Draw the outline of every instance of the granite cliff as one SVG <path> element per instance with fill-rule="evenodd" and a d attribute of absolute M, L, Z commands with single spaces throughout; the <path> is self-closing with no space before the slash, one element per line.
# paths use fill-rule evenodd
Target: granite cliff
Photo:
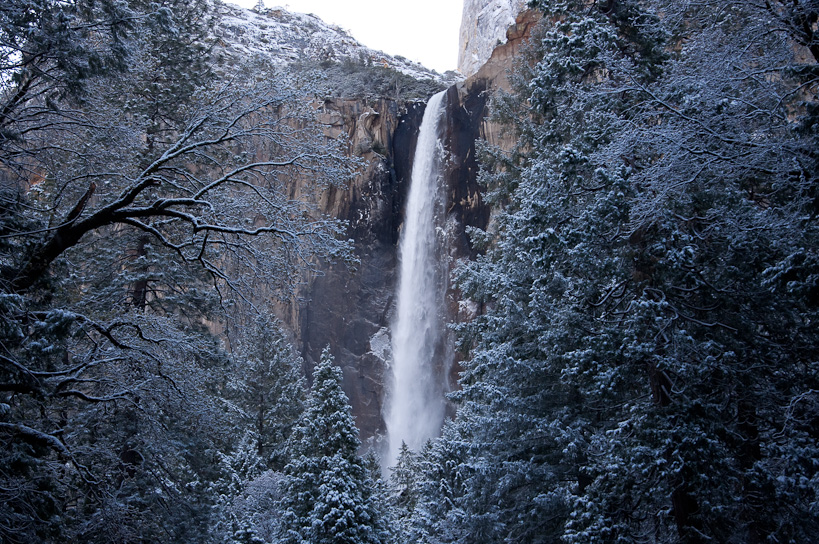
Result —
<path fill-rule="evenodd" d="M 360 101 L 337 99 L 325 104 L 327 119 L 332 119 L 334 130 L 346 132 L 350 138 L 352 150 L 358 150 L 367 165 L 362 175 L 346 189 L 331 191 L 322 203 L 327 211 L 347 221 L 360 265 L 354 269 L 338 266 L 329 268 L 324 275 L 313 280 L 298 310 L 298 321 L 292 324 L 303 355 L 308 362 L 317 361 L 322 348 L 329 344 L 345 374 L 344 388 L 351 400 L 359 428 L 365 440 L 383 433 L 382 407 L 384 399 L 384 378 L 391 361 L 389 329 L 393 309 L 396 280 L 397 249 L 416 140 L 425 105 L 422 101 L 402 103 L 383 98 L 363 106 Z M 494 90 L 508 87 L 506 72 L 538 17 L 536 12 L 528 11 L 521 14 L 508 30 L 505 43 L 495 48 L 491 56 L 472 77 L 447 88 L 447 121 L 444 145 L 449 154 L 446 169 L 447 216 L 443 233 L 448 270 L 452 270 L 458 259 L 474 254 L 466 234 L 466 226 L 485 227 L 490 218 L 477 181 L 478 167 L 475 142 L 480 139 L 511 148 L 512 142 L 487 118 L 490 98 Z M 470 319 L 476 310 L 461 302 L 457 290 L 450 289 L 446 296 L 451 320 Z M 450 383 L 456 383 L 457 366 L 451 370 Z"/>
<path fill-rule="evenodd" d="M 230 24 L 224 35 L 244 37 L 238 46 L 225 45 L 230 54 L 263 54 L 275 56 L 301 46 L 302 57 L 336 55 L 323 61 L 323 67 L 355 64 L 370 76 L 371 58 L 383 58 L 390 70 L 427 83 L 420 87 L 402 84 L 404 91 L 376 94 L 356 92 L 354 96 L 332 93 L 317 105 L 320 120 L 331 138 L 343 134 L 348 138 L 348 153 L 361 159 L 360 173 L 348 186 L 331 188 L 322 193 L 319 203 L 322 212 L 347 222 L 358 263 L 354 268 L 342 264 L 326 266 L 319 275 L 312 276 L 289 304 L 271 304 L 289 330 L 307 365 L 312 367 L 328 344 L 344 374 L 344 385 L 363 439 L 376 439 L 385 431 L 382 416 L 385 377 L 391 361 L 389 328 L 393 310 L 397 263 L 397 251 L 417 136 L 428 96 L 437 89 L 446 88 L 447 125 L 443 144 L 448 153 L 445 176 L 447 201 L 445 226 L 440 234 L 444 242 L 448 272 L 458 260 L 474 253 L 466 234 L 467 226 L 485 227 L 490 218 L 477 181 L 478 168 L 475 141 L 482 138 L 496 144 L 512 146 L 486 116 L 493 90 L 507 87 L 506 73 L 537 16 L 530 11 L 512 20 L 504 43 L 490 50 L 491 54 L 465 81 L 450 74 L 445 77 L 402 60 L 388 59 L 357 44 L 349 37 L 311 17 L 308 22 L 318 30 L 304 35 L 300 15 L 272 9 L 267 14 L 243 13 L 230 6 Z M 477 310 L 461 303 L 457 290 L 449 289 L 446 302 L 452 320 L 469 319 Z M 467 38 L 471 48 L 487 37 L 475 32 Z M 339 90 L 353 88 L 338 72 Z M 465 1 L 465 11 L 486 2 Z M 428 92 L 421 100 L 406 91 L 411 87 L 414 94 Z M 501 17 L 492 19 L 493 26 L 507 20 Z M 290 26 L 298 30 L 294 37 L 286 32 Z M 292 187 L 294 193 L 303 192 L 301 187 Z M 456 367 L 449 379 L 454 384 Z"/>
<path fill-rule="evenodd" d="M 489 58 L 496 47 L 506 42 L 506 33 L 509 26 L 514 24 L 517 14 L 524 10 L 525 0 L 464 0 L 463 12 L 459 40 L 458 70 L 467 77 L 474 75 Z"/>

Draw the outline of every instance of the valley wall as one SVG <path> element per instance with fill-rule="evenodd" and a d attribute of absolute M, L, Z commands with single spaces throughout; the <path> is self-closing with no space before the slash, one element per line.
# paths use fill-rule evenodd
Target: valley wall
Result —
<path fill-rule="evenodd" d="M 325 101 L 320 107 L 319 119 L 327 128 L 328 136 L 347 135 L 350 153 L 364 161 L 360 174 L 348 187 L 328 189 L 322 196 L 320 206 L 324 213 L 346 221 L 359 263 L 354 268 L 341 264 L 326 267 L 321 275 L 312 278 L 299 294 L 300 299 L 277 312 L 293 332 L 295 341 L 309 367 L 314 365 L 324 347 L 329 345 L 344 374 L 344 388 L 351 401 L 357 424 L 365 441 L 384 433 L 382 410 L 385 378 L 391 361 L 389 329 L 393 311 L 397 269 L 397 247 L 401 229 L 415 146 L 425 106 L 423 102 L 398 102 L 387 99 L 363 100 L 336 98 Z M 532 12 L 524 12 L 509 30 L 506 43 L 494 49 L 489 59 L 472 76 L 448 89 L 446 97 L 447 122 L 444 146 L 448 154 L 445 175 L 447 194 L 445 227 L 441 233 L 446 251 L 447 270 L 451 271 L 459 259 L 475 255 L 465 232 L 468 226 L 486 227 L 490 219 L 489 208 L 484 204 L 477 178 L 479 169 L 475 143 L 479 138 L 510 149 L 514 142 L 487 118 L 491 95 L 497 89 L 508 88 L 506 73 L 538 16 Z M 476 311 L 461 303 L 458 292 L 451 288 L 446 296 L 451 320 L 471 319 Z M 450 385 L 456 384 L 457 368 L 449 371 Z"/>

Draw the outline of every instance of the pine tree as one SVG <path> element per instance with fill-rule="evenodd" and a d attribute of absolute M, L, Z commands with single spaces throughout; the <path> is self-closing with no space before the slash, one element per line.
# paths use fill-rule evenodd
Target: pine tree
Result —
<path fill-rule="evenodd" d="M 251 323 L 241 328 L 241 336 L 234 338 L 233 365 L 227 372 L 229 389 L 242 413 L 242 420 L 253 428 L 257 441 L 257 453 L 264 461 L 265 466 L 272 470 L 281 471 L 289 460 L 287 448 L 288 439 L 304 409 L 306 384 L 302 374 L 302 361 L 286 338 L 281 323 L 274 317 L 265 313 L 260 313 L 251 318 Z"/>
<path fill-rule="evenodd" d="M 817 20 L 808 3 L 716 2 L 622 1 L 614 2 L 536 2 L 546 15 L 532 42 L 532 56 L 518 66 L 515 95 L 496 103 L 498 115 L 514 122 L 520 144 L 510 155 L 490 150 L 489 198 L 497 204 L 495 230 L 479 235 L 490 240 L 488 254 L 460 270 L 460 287 L 488 309 L 485 315 L 460 330 L 463 347 L 471 350 L 462 375 L 452 444 L 468 444 L 465 456 L 454 465 L 464 489 L 452 504 L 454 539 L 592 542 L 806 541 L 819 522 L 811 506 L 817 498 L 815 434 L 817 410 L 815 320 L 816 184 L 815 132 L 804 131 L 816 112 L 814 34 L 795 21 Z"/>
<path fill-rule="evenodd" d="M 267 542 L 272 536 L 272 520 L 277 518 L 280 513 L 275 506 L 276 501 L 280 498 L 281 474 L 266 469 L 264 461 L 258 454 L 258 438 L 252 431 L 246 433 L 228 454 L 220 454 L 220 478 L 211 485 L 208 491 L 213 497 L 214 502 L 208 531 L 209 541 L 218 544 L 254 544 Z"/>
<path fill-rule="evenodd" d="M 341 387 L 342 371 L 333 365 L 333 359 L 328 347 L 323 351 L 321 359 L 313 374 L 313 387 L 304 413 L 290 440 L 292 461 L 285 467 L 286 481 L 282 503 L 281 542 L 297 544 L 357 544 L 386 542 L 386 529 L 374 503 L 372 485 L 365 464 L 357 452 L 360 444 L 348 400 Z"/>
<path fill-rule="evenodd" d="M 396 531 L 399 535 L 406 536 L 411 532 L 411 519 L 419 500 L 418 480 L 420 476 L 417 457 L 403 441 L 398 456 L 395 466 L 390 468 L 391 472 L 388 484 L 390 495 L 389 500 L 390 506 L 397 523 Z"/>

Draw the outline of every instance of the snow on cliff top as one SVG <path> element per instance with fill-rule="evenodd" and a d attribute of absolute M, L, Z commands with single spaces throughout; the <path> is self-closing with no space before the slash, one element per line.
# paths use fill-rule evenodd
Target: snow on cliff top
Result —
<path fill-rule="evenodd" d="M 358 42 L 340 27 L 326 23 L 314 15 L 288 11 L 279 7 L 267 9 L 261 13 L 234 5 L 215 2 L 222 17 L 216 31 L 217 36 L 222 39 L 226 54 L 243 57 L 264 56 L 278 64 L 287 64 L 305 60 L 341 62 L 347 59 L 357 62 L 367 62 L 388 67 L 419 80 L 429 79 L 445 84 L 451 84 L 463 78 L 452 71 L 442 75 L 419 64 L 399 56 L 394 57 L 382 52 L 370 49 Z"/>
<path fill-rule="evenodd" d="M 458 67 L 459 71 L 467 76 L 474 74 L 490 57 L 497 44 L 506 42 L 506 32 L 509 26 L 514 24 L 516 15 L 524 10 L 526 2 L 522 0 L 464 0 L 463 14 L 460 31 Z"/>

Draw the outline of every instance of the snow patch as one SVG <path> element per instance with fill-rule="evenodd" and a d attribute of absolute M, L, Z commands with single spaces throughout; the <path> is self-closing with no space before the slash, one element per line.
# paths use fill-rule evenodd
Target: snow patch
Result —
<path fill-rule="evenodd" d="M 391 340 L 389 329 L 386 327 L 381 327 L 370 339 L 370 352 L 387 366 L 391 366 L 392 357 Z"/>
<path fill-rule="evenodd" d="M 383 52 L 371 49 L 361 44 L 340 27 L 326 23 L 315 15 L 293 12 L 280 7 L 267 9 L 260 13 L 231 4 L 216 2 L 215 6 L 221 16 L 221 21 L 215 31 L 223 52 L 230 58 L 250 58 L 261 56 L 278 65 L 285 65 L 304 60 L 339 62 L 349 60 L 388 67 L 418 80 L 430 80 L 449 85 L 462 78 L 453 72 L 442 75 L 419 64 L 399 56 L 394 57 Z"/>

